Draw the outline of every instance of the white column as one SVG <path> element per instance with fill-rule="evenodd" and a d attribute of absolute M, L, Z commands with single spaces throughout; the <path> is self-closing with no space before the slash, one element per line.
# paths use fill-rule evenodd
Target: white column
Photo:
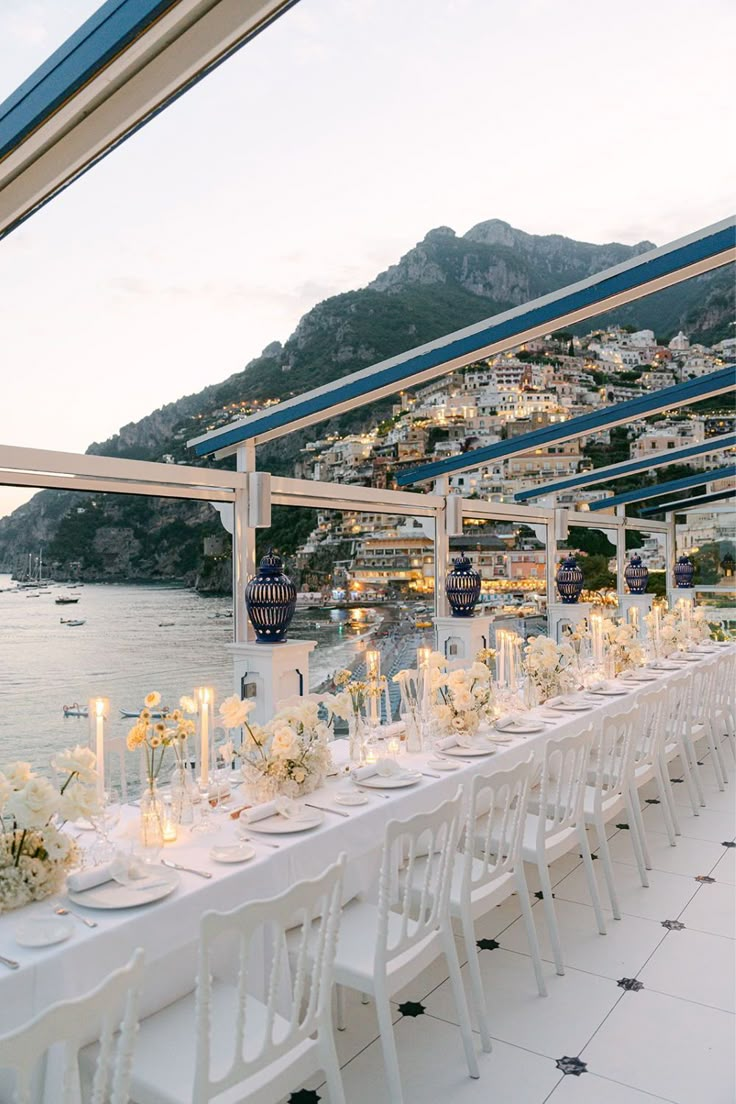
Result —
<path fill-rule="evenodd" d="M 620 505 L 616 507 L 616 512 L 619 519 L 619 523 L 616 533 L 617 590 L 618 601 L 620 614 L 623 612 L 623 606 L 622 599 L 625 594 L 625 577 L 624 573 L 626 564 L 626 540 L 625 517 L 625 505 Z"/>
<path fill-rule="evenodd" d="M 234 638 L 236 642 L 255 641 L 255 633 L 247 617 L 245 609 L 245 588 L 249 578 L 256 573 L 256 530 L 248 525 L 249 498 L 247 485 L 236 490 L 233 515 L 232 553 L 233 561 L 233 614 Z M 236 466 L 238 473 L 247 473 L 255 470 L 255 446 L 251 443 L 237 448 Z"/>
<path fill-rule="evenodd" d="M 447 534 L 446 517 L 446 503 L 435 514 L 434 571 L 434 595 L 435 617 L 442 617 L 449 616 L 450 610 L 445 591 L 444 582 L 449 563 L 449 539 Z M 446 476 L 435 481 L 434 493 L 443 497 L 448 493 L 448 480 Z"/>
<path fill-rule="evenodd" d="M 669 606 L 673 606 L 676 600 L 674 580 L 674 568 L 677 558 L 676 529 L 674 513 L 669 512 L 664 515 L 668 527 L 665 537 L 666 588 L 666 596 Z"/>

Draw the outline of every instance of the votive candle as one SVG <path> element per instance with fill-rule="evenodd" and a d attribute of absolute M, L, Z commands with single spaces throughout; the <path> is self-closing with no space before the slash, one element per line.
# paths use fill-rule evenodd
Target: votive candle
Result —
<path fill-rule="evenodd" d="M 105 779 L 104 721 L 109 711 L 109 704 L 108 699 L 101 697 L 96 697 L 89 700 L 88 707 L 88 714 L 94 740 L 97 776 L 97 795 L 100 805 L 104 804 Z"/>
<path fill-rule="evenodd" d="M 200 687 L 195 690 L 195 699 L 198 704 L 200 741 L 200 778 L 202 786 L 207 786 L 209 779 L 209 735 L 210 715 L 214 698 L 214 691 L 209 687 Z"/>

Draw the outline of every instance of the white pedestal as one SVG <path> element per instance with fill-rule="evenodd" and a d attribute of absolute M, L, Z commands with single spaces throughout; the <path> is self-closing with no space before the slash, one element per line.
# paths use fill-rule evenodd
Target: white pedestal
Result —
<path fill-rule="evenodd" d="M 648 635 L 647 627 L 644 618 L 652 609 L 654 595 L 646 593 L 642 594 L 618 594 L 620 614 L 627 622 L 631 620 L 633 616 L 628 612 L 635 608 L 638 612 L 637 619 L 639 636 L 640 640 L 645 641 Z"/>
<path fill-rule="evenodd" d="M 250 716 L 257 724 L 264 724 L 276 713 L 278 701 L 296 695 L 303 695 L 309 693 L 309 655 L 316 646 L 316 641 L 289 640 L 281 643 L 236 642 L 225 646 L 233 660 L 234 694 L 242 699 L 255 699 L 256 707 Z"/>
<path fill-rule="evenodd" d="M 491 627 L 494 615 L 477 615 L 472 617 L 435 616 L 434 620 L 436 633 L 437 648 L 450 662 L 465 665 L 473 662 L 478 651 L 493 646 L 493 631 Z"/>
<path fill-rule="evenodd" d="M 591 610 L 590 603 L 580 603 L 550 603 L 547 608 L 548 622 L 548 637 L 560 644 L 563 640 L 563 629 L 567 628 L 574 629 L 584 623 L 588 624 Z"/>

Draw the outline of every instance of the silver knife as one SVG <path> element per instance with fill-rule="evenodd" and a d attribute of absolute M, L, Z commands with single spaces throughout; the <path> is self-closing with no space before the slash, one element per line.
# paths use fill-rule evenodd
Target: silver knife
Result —
<path fill-rule="evenodd" d="M 212 873 L 192 868 L 178 864 L 170 860 L 164 859 L 160 859 L 162 865 L 178 871 L 182 871 L 191 873 L 210 880 L 213 876 Z"/>
<path fill-rule="evenodd" d="M 306 802 L 304 802 L 304 807 L 334 814 L 345 818 L 349 818 L 349 814 L 345 812 L 328 807 L 326 807 Z"/>

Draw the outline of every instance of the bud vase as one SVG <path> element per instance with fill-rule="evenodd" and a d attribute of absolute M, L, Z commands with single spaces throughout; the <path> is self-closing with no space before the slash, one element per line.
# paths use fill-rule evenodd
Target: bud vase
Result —
<path fill-rule="evenodd" d="M 174 822 L 179 825 L 192 825 L 194 818 L 194 797 L 195 789 L 190 768 L 183 762 L 177 764 L 172 772 L 171 781 L 172 814 Z"/>
<path fill-rule="evenodd" d="M 400 719 L 404 723 L 406 736 L 406 750 L 410 753 L 420 753 L 423 749 L 423 741 L 422 732 L 418 718 L 412 711 L 400 714 Z"/>
<path fill-rule="evenodd" d="M 364 756 L 364 749 L 367 736 L 367 728 L 363 714 L 360 712 L 354 712 L 349 715 L 348 722 L 349 754 L 350 762 L 355 765 L 359 765 L 363 762 Z"/>
<path fill-rule="evenodd" d="M 150 780 L 140 799 L 140 840 L 143 847 L 148 848 L 161 848 L 163 844 L 163 825 L 164 815 L 163 804 L 155 781 Z"/>

